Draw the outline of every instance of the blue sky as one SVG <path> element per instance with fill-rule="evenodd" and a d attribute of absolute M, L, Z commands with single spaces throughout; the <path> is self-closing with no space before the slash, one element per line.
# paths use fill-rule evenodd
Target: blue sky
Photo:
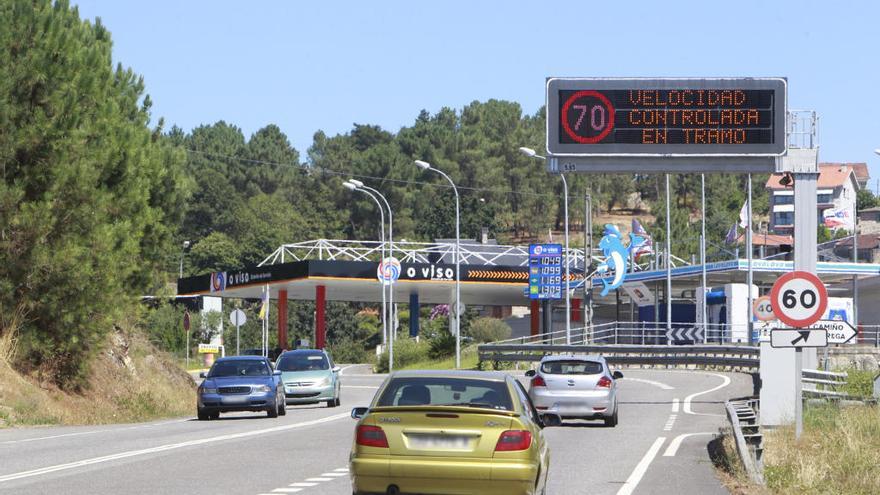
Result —
<path fill-rule="evenodd" d="M 238 0 L 121 2 L 117 0 L 73 0 L 84 18 L 100 17 L 113 34 L 115 59 L 143 75 L 154 104 L 153 116 L 186 129 L 223 119 L 242 128 L 247 137 L 266 124 L 276 123 L 303 154 L 319 129 L 331 135 L 349 131 L 353 123 L 377 124 L 393 132 L 412 123 L 422 108 L 433 113 L 445 106 L 458 109 L 475 100 L 502 99 L 520 102 L 526 113 L 534 113 L 544 103 L 544 79 L 548 76 L 618 77 L 788 76 L 790 108 L 818 110 L 820 117 L 821 161 L 868 161 L 873 179 L 880 178 L 880 158 L 871 151 L 880 147 L 880 2 L 778 1 L 611 1 L 379 1 L 329 1 L 246 2 Z"/>

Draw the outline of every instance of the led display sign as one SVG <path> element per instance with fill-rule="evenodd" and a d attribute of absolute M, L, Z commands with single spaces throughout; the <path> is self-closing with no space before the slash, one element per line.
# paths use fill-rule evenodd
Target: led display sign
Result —
<path fill-rule="evenodd" d="M 785 129 L 786 81 L 780 78 L 770 79 L 577 79 L 549 78 L 547 82 L 547 149 L 549 154 L 562 156 L 617 155 L 704 155 L 727 156 L 755 155 L 760 156 L 781 155 L 785 150 Z"/>
<path fill-rule="evenodd" d="M 563 265 L 562 246 L 558 244 L 530 244 L 529 249 L 529 299 L 558 299 L 562 298 L 563 276 Z"/>

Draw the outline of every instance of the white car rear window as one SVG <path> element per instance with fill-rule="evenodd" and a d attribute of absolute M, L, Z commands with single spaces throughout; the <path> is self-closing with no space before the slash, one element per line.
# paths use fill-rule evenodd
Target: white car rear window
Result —
<path fill-rule="evenodd" d="M 564 375 L 593 375 L 603 373 L 603 366 L 601 362 L 582 360 L 561 360 L 559 361 L 552 361 L 544 362 L 541 367 L 541 371 L 545 374 Z"/>

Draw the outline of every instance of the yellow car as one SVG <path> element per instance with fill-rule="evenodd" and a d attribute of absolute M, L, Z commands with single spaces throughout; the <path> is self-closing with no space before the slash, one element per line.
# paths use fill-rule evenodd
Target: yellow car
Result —
<path fill-rule="evenodd" d="M 509 375 L 498 372 L 454 371 L 404 371 L 391 374 L 380 387 L 369 408 L 353 408 L 352 417 L 358 420 L 349 465 L 353 494 L 362 494 L 535 495 L 544 493 L 549 465 L 549 451 L 541 430 L 544 425 L 558 425 L 562 420 L 555 414 L 539 416 L 522 385 Z"/>

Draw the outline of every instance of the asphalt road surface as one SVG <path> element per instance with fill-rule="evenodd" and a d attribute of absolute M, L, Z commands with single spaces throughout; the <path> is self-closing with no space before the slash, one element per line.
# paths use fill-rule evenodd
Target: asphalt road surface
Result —
<path fill-rule="evenodd" d="M 371 375 L 365 366 L 343 368 L 342 407 L 310 406 L 289 406 L 287 416 L 269 420 L 265 414 L 225 414 L 220 420 L 203 422 L 188 418 L 140 424 L 92 427 L 61 427 L 0 430 L 0 494 L 78 494 L 101 495 L 138 494 L 213 494 L 248 495 L 298 493 L 304 494 L 351 494 L 347 466 L 355 422 L 349 416 L 351 407 L 368 405 L 383 376 Z M 752 394 L 752 381 L 749 375 L 695 371 L 624 370 L 625 378 L 619 383 L 620 423 L 616 428 L 604 428 L 600 422 L 573 422 L 545 430 L 552 451 L 548 493 L 554 495 L 586 494 L 727 493 L 715 476 L 707 447 L 725 421 L 724 400 Z"/>

